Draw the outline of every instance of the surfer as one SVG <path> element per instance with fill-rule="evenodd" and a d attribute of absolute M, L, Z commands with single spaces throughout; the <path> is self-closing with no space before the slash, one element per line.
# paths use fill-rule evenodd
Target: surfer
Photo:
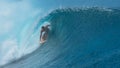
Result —
<path fill-rule="evenodd" d="M 49 30 L 49 26 L 51 25 L 45 25 L 47 26 L 42 26 L 41 28 L 40 41 L 45 41 L 47 38 Z"/>

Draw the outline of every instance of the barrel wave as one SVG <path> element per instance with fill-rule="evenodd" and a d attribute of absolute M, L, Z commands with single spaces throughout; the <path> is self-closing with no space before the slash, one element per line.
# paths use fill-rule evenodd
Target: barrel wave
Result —
<path fill-rule="evenodd" d="M 116 9 L 112 9 L 98 8 L 94 7 L 96 8 L 77 8 L 69 9 L 71 8 L 61 9 L 57 9 L 52 12 L 40 20 L 34 29 L 34 33 L 38 32 L 39 34 L 39 29 L 44 22 L 49 22 L 51 26 L 50 32 L 49 35 L 47 42 L 43 44 L 33 52 L 23 57 L 8 64 L 1 67 L 2 68 L 119 68 L 120 66 L 120 30 L 119 32 L 120 26 L 120 10 Z M 36 34 L 36 38 L 37 36 L 38 34 Z"/>

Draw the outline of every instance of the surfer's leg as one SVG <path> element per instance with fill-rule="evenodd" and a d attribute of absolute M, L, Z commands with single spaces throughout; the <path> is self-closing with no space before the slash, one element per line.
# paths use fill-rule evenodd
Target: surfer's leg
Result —
<path fill-rule="evenodd" d="M 42 38 L 44 39 L 42 40 L 46 40 L 47 38 L 47 33 L 45 33 Z"/>

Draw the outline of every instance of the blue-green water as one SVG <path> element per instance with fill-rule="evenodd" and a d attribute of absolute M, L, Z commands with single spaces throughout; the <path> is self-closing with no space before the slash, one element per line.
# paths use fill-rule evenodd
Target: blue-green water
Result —
<path fill-rule="evenodd" d="M 58 9 L 52 12 L 43 18 L 39 21 L 34 29 L 33 34 L 35 35 L 32 37 L 39 37 L 39 30 L 41 26 L 44 22 L 48 22 L 51 24 L 51 28 L 48 39 L 46 43 L 42 45 L 33 52 L 32 53 L 27 55 L 4 66 L 2 67 L 5 68 L 119 68 L 120 66 L 120 30 L 119 32 L 120 26 L 120 10 L 115 9 L 95 8 L 74 8 L 72 9 L 68 8 L 65 9 Z M 28 41 L 31 43 L 35 43 L 34 42 L 30 42 L 36 39 L 32 39 Z"/>

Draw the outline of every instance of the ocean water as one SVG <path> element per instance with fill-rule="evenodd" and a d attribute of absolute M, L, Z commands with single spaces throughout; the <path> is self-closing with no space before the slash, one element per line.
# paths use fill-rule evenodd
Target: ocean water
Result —
<path fill-rule="evenodd" d="M 30 44 L 35 44 L 34 40 L 35 42 L 36 40 L 36 45 L 39 45 L 39 47 L 34 51 L 24 56 L 19 59 L 13 61 L 8 64 L 1 66 L 0 68 L 119 68 L 120 66 L 120 30 L 119 32 L 120 26 L 120 10 L 116 9 L 112 9 L 102 8 L 92 7 L 94 8 L 73 8 L 57 9 L 53 11 L 44 17 L 39 20 L 33 29 L 33 31 L 31 35 L 30 34 L 31 39 L 27 41 Z M 38 44 L 39 42 L 39 31 L 42 25 L 47 24 L 45 23 L 49 23 L 50 25 L 50 31 L 49 36 L 47 40 L 44 44 Z"/>

